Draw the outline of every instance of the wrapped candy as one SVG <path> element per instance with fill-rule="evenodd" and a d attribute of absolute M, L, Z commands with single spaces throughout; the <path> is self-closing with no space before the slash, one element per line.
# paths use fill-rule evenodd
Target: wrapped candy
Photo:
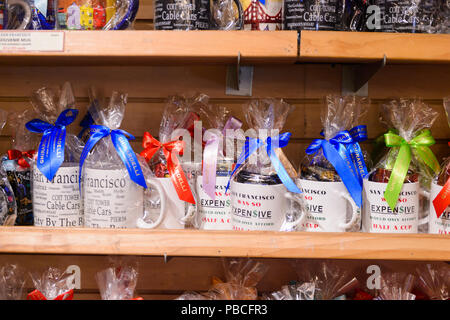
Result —
<path fill-rule="evenodd" d="M 450 299 L 450 295 L 449 291 L 450 285 L 450 267 L 445 263 L 428 263 L 424 265 L 416 268 L 416 274 L 418 287 L 427 295 L 429 299 L 434 300 L 446 300 Z"/>
<path fill-rule="evenodd" d="M 35 288 L 36 289 L 27 295 L 27 300 L 72 300 L 75 287 L 75 273 L 71 274 L 62 271 L 57 268 L 49 267 L 46 271 L 41 274 L 35 272 L 30 274 Z"/>
<path fill-rule="evenodd" d="M 34 155 L 32 165 L 32 184 L 34 225 L 50 227 L 72 227 L 83 226 L 83 209 L 80 197 L 78 176 L 79 176 L 78 164 L 84 145 L 75 135 L 68 133 L 66 127 L 72 123 L 79 113 L 75 106 L 75 100 L 70 82 L 65 82 L 60 91 L 54 91 L 50 88 L 44 87 L 33 92 L 31 99 L 32 105 L 39 118 L 26 122 L 26 128 L 31 132 L 42 134 L 38 150 Z"/>
<path fill-rule="evenodd" d="M 310 290 L 308 291 L 303 291 L 304 296 L 306 292 L 310 292 L 305 296 L 316 300 L 346 299 L 344 295 L 356 289 L 360 286 L 359 281 L 352 275 L 352 271 L 350 269 L 340 267 L 337 263 L 332 260 L 309 260 L 305 261 L 295 260 L 294 266 L 298 276 L 298 283 L 302 285 L 296 287 Z"/>
<path fill-rule="evenodd" d="M 183 229 L 192 222 L 197 212 L 198 198 L 195 186 L 197 177 L 201 171 L 201 163 L 199 159 L 192 162 L 192 144 L 194 150 L 202 148 L 201 141 L 193 140 L 195 126 L 195 122 L 199 120 L 199 115 L 195 112 L 201 104 L 207 103 L 209 98 L 205 95 L 197 95 L 190 98 L 175 96 L 169 97 L 162 118 L 159 133 L 159 141 L 148 132 L 144 132 L 143 143 L 144 150 L 139 154 L 145 158 L 155 175 L 157 183 L 162 186 L 167 203 L 167 214 L 157 216 L 154 220 L 156 226 L 169 229 Z M 156 199 L 152 204 L 156 207 L 160 206 L 160 199 Z"/>
<path fill-rule="evenodd" d="M 56 0 L 56 29 L 81 30 L 121 30 L 129 28 L 134 21 L 139 7 L 139 0 L 122 0 L 118 1 L 110 0 Z"/>
<path fill-rule="evenodd" d="M 402 273 L 387 273 L 380 276 L 380 288 L 377 293 L 375 300 L 415 300 L 416 296 L 411 293 L 414 285 L 414 276 L 410 274 Z"/>
<path fill-rule="evenodd" d="M 436 175 L 431 184 L 430 196 L 431 202 L 430 200 L 428 232 L 438 234 L 450 234 L 450 162 L 450 157 L 443 162 L 441 171 Z M 450 97 L 444 98 L 444 107 L 447 117 L 449 126 L 450 128 Z"/>
<path fill-rule="evenodd" d="M 82 184 L 81 188 L 84 206 L 85 226 L 99 228 L 135 228 L 138 224 L 147 225 L 143 219 L 147 213 L 144 199 L 156 192 L 162 193 L 161 188 L 151 181 L 152 174 L 143 158 L 134 153 L 128 141 L 135 138 L 124 130 L 119 129 L 123 119 L 128 95 L 118 92 L 113 92 L 108 104 L 100 103 L 93 115 L 96 125 L 90 125 L 90 136 L 80 157 L 79 168 Z"/>
<path fill-rule="evenodd" d="M 388 152 L 380 161 L 364 181 L 364 207 L 363 230 L 367 232 L 410 233 L 417 233 L 420 225 L 425 225 L 428 219 L 420 217 L 424 212 L 419 205 L 420 197 L 423 193 L 420 187 L 429 190 L 432 177 L 441 168 L 430 148 L 435 142 L 429 129 L 437 117 L 437 113 L 419 99 L 402 99 L 393 100 L 381 106 L 381 120 L 390 128 L 397 129 L 398 135 L 392 130 L 385 134 L 385 143 L 388 148 Z"/>
<path fill-rule="evenodd" d="M 199 208 L 196 221 L 196 227 L 201 229 L 232 230 L 231 218 L 230 194 L 225 192 L 225 189 L 234 164 L 234 142 L 233 135 L 234 131 L 242 126 L 241 121 L 229 115 L 229 110 L 224 107 L 206 103 L 200 105 L 200 114 L 205 116 L 209 123 L 211 129 L 206 130 L 203 140 L 206 142 L 203 152 L 202 173 L 197 179 L 196 186 L 196 192 L 198 196 Z"/>
<path fill-rule="evenodd" d="M 112 267 L 108 268 L 99 272 L 95 276 L 102 300 L 140 300 L 143 298 L 135 298 L 135 289 L 137 284 L 138 272 L 137 264 L 125 263 L 116 264 Z"/>
<path fill-rule="evenodd" d="M 247 259 L 224 259 L 223 262 L 225 272 L 226 282 L 223 282 L 219 279 L 215 279 L 213 286 L 207 292 L 202 294 L 193 292 L 187 292 L 176 299 L 179 300 L 257 300 L 258 294 L 256 286 L 268 270 L 268 266 L 262 263 Z"/>
<path fill-rule="evenodd" d="M 322 109 L 323 139 L 315 139 L 306 150 L 306 155 L 301 163 L 297 181 L 305 194 L 308 214 L 303 228 L 307 231 L 320 231 L 333 232 L 358 231 L 360 227 L 360 209 L 362 205 L 362 188 L 363 178 L 367 173 L 366 156 L 358 143 L 367 139 L 367 130 L 365 125 L 357 125 L 367 113 L 369 104 L 367 99 L 354 96 L 346 96 L 328 95 L 325 99 L 325 104 Z"/>
<path fill-rule="evenodd" d="M 0 300 L 21 300 L 25 297 L 23 295 L 23 291 L 25 284 L 25 279 L 24 272 L 20 266 L 13 264 L 7 264 L 7 265 L 0 267 Z"/>
<path fill-rule="evenodd" d="M 27 130 L 25 124 L 29 121 L 36 117 L 36 113 L 32 109 L 28 109 L 22 112 L 17 112 L 10 114 L 9 119 L 10 126 L 13 132 L 11 147 L 2 158 L 2 167 L 6 174 L 10 185 L 14 194 L 17 208 L 17 216 L 12 223 L 18 225 L 34 225 L 31 185 L 31 171 L 30 164 L 36 153 L 36 149 L 39 143 L 39 137 Z"/>
<path fill-rule="evenodd" d="M 260 99 L 251 101 L 243 107 L 244 113 L 249 126 L 248 135 L 230 177 L 225 192 L 230 188 L 231 195 L 232 217 L 232 225 L 234 230 L 281 230 L 288 231 L 293 230 L 302 222 L 305 217 L 301 192 L 286 169 L 292 166 L 279 148 L 283 148 L 288 144 L 291 133 L 280 133 L 288 116 L 294 107 L 281 100 L 273 99 Z"/>

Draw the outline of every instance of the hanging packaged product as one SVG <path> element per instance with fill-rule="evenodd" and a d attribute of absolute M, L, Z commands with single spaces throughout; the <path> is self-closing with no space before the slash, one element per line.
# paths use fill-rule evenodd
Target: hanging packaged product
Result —
<path fill-rule="evenodd" d="M 140 297 L 136 297 L 135 292 L 138 276 L 138 268 L 136 263 L 121 262 L 115 261 L 113 266 L 99 272 L 95 276 L 96 281 L 100 292 L 101 300 L 144 300 Z"/>
<path fill-rule="evenodd" d="M 302 1 L 294 0 L 284 0 L 284 30 L 334 30 L 336 25 L 337 12 L 338 4 L 338 0 L 306 0 Z"/>
<path fill-rule="evenodd" d="M 156 177 L 156 182 L 162 186 L 166 200 L 167 212 L 160 210 L 161 200 L 156 197 L 150 204 L 158 211 L 148 217 L 154 221 L 154 227 L 169 229 L 184 229 L 192 224 L 198 209 L 198 196 L 195 188 L 197 177 L 201 175 L 201 158 L 192 160 L 192 152 L 197 149 L 201 150 L 202 142 L 194 139 L 195 122 L 199 120 L 199 116 L 194 110 L 193 105 L 202 103 L 207 97 L 202 94 L 191 98 L 175 96 L 170 97 L 165 106 L 159 132 L 159 141 L 148 132 L 144 132 L 143 145 L 144 150 L 139 154 L 145 158 Z"/>
<path fill-rule="evenodd" d="M 11 147 L 6 154 L 2 156 L 2 168 L 5 172 L 14 194 L 17 208 L 17 216 L 13 222 L 16 225 L 34 225 L 31 183 L 31 171 L 30 164 L 35 156 L 37 147 L 39 143 L 39 137 L 26 129 L 26 123 L 36 117 L 36 113 L 33 110 L 29 109 L 22 112 L 18 112 L 14 113 L 9 116 L 9 121 L 13 136 Z"/>
<path fill-rule="evenodd" d="M 83 226 L 83 212 L 82 203 L 79 192 L 79 175 L 78 164 L 84 145 L 75 135 L 68 133 L 66 127 L 72 123 L 79 113 L 75 106 L 75 100 L 70 83 L 66 82 L 58 93 L 46 87 L 37 90 L 32 94 L 31 101 L 35 112 L 39 115 L 39 119 L 34 119 L 26 123 L 26 128 L 31 132 L 43 134 L 37 151 L 34 155 L 32 165 L 32 187 L 34 222 L 34 226 L 57 227 L 78 227 Z"/>
<path fill-rule="evenodd" d="M 56 16 L 57 18 L 56 29 L 81 30 L 121 30 L 129 28 L 134 21 L 139 7 L 139 0 L 122 0 L 118 1 L 110 0 L 56 0 Z"/>
<path fill-rule="evenodd" d="M 443 1 L 439 0 L 375 0 L 374 4 L 380 8 L 381 31 L 386 32 L 419 33 L 433 33 L 438 32 L 443 22 L 440 15 L 442 9 Z"/>
<path fill-rule="evenodd" d="M 85 226 L 95 228 L 136 228 L 139 219 L 141 225 L 147 225 L 143 219 L 146 214 L 144 199 L 153 194 L 153 189 L 162 194 L 161 187 L 148 179 L 153 175 L 143 158 L 136 155 L 127 140 L 134 140 L 134 136 L 123 130 L 119 129 L 124 116 L 127 99 L 127 95 L 119 92 L 113 92 L 108 105 L 102 102 L 98 104 L 98 110 L 92 114 L 97 125 L 90 125 L 90 135 L 81 155 L 79 165 L 80 181 L 84 207 Z M 165 209 L 165 199 L 161 195 L 161 210 Z"/>
<path fill-rule="evenodd" d="M 0 300 L 20 300 L 24 299 L 25 273 L 23 269 L 17 265 L 13 264 L 8 264 L 0 267 Z"/>
<path fill-rule="evenodd" d="M 235 161 L 234 152 L 234 131 L 242 126 L 242 122 L 234 117 L 228 116 L 229 110 L 224 107 L 205 103 L 200 108 L 200 113 L 205 116 L 211 128 L 205 131 L 203 140 L 207 142 L 203 150 L 202 173 L 197 177 L 196 188 L 196 192 L 198 195 L 199 209 L 195 223 L 195 227 L 206 230 L 232 230 L 231 217 L 231 204 L 230 193 L 225 191 L 229 177 L 233 169 Z"/>
<path fill-rule="evenodd" d="M 450 235 L 450 157 L 448 157 L 441 166 L 442 168 L 440 172 L 436 175 L 431 184 L 430 199 L 428 231 L 429 233 L 438 234 L 443 234 Z M 449 128 L 450 126 L 450 97 L 444 98 L 444 107 L 446 112 Z"/>
<path fill-rule="evenodd" d="M 176 300 L 258 300 L 258 292 L 256 287 L 268 270 L 268 266 L 260 262 L 248 259 L 222 259 L 226 280 L 225 282 L 217 278 L 213 278 L 213 286 L 205 293 L 187 292 L 178 297 Z"/>
<path fill-rule="evenodd" d="M 428 263 L 424 265 L 420 266 L 416 268 L 416 274 L 418 287 L 423 291 L 430 300 L 450 300 L 450 267 L 447 263 L 443 262 L 436 262 L 434 263 Z"/>
<path fill-rule="evenodd" d="M 236 163 L 228 182 L 226 192 L 230 189 L 232 212 L 232 226 L 234 230 L 256 230 L 291 231 L 301 224 L 306 216 L 303 205 L 303 195 L 286 170 L 286 166 L 290 166 L 290 162 L 285 157 L 280 148 L 284 147 L 288 144 L 291 133 L 280 133 L 289 114 L 293 111 L 294 107 L 281 100 L 273 99 L 254 100 L 243 106 L 243 111 L 249 127 L 248 134 L 244 143 L 238 141 L 242 147 Z"/>
<path fill-rule="evenodd" d="M 49 267 L 46 271 L 41 274 L 34 272 L 30 274 L 32 280 L 35 288 L 36 289 L 27 295 L 27 300 L 73 300 L 75 285 L 75 273 L 70 274 L 53 267 Z"/>
<path fill-rule="evenodd" d="M 427 197 L 423 190 L 429 191 L 432 178 L 440 169 L 440 165 L 429 147 L 435 143 L 429 129 L 439 114 L 419 99 L 406 99 L 400 98 L 381 105 L 381 120 L 389 128 L 395 128 L 399 134 L 395 134 L 392 130 L 385 134 L 385 143 L 388 148 L 387 153 L 364 180 L 364 200 L 363 231 L 367 232 L 390 233 L 417 233 L 420 226 L 428 226 L 428 206 Z"/>
<path fill-rule="evenodd" d="M 365 125 L 357 125 L 368 110 L 369 104 L 367 99 L 354 96 L 342 96 L 328 95 L 322 110 L 323 139 L 315 139 L 306 150 L 307 154 L 300 166 L 298 182 L 305 195 L 307 214 L 305 222 L 302 226 L 302 230 L 309 231 L 336 232 L 359 231 L 361 222 L 362 192 L 363 177 L 367 174 L 366 156 L 358 143 L 367 139 L 367 130 Z"/>

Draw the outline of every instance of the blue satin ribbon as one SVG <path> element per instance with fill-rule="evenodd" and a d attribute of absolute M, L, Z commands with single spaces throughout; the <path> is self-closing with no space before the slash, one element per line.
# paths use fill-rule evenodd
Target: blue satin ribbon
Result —
<path fill-rule="evenodd" d="M 324 139 L 317 139 L 313 140 L 306 150 L 306 154 L 313 154 L 317 153 L 321 148 L 325 157 L 333 166 L 343 182 L 352 198 L 355 202 L 358 207 L 362 207 L 362 187 L 357 178 L 351 170 L 349 170 L 349 166 L 347 160 L 343 158 L 339 150 L 338 149 L 342 150 L 343 149 L 336 145 L 337 140 L 344 139 L 341 141 L 347 141 L 346 135 L 343 135 L 334 140 L 333 145 L 331 142 Z"/>
<path fill-rule="evenodd" d="M 82 167 L 87 156 L 98 141 L 110 135 L 113 144 L 118 154 L 126 167 L 132 181 L 144 188 L 147 188 L 146 181 L 136 155 L 129 144 L 128 140 L 133 140 L 136 138 L 124 130 L 116 129 L 118 130 L 112 130 L 105 126 L 99 125 L 90 125 L 90 136 L 81 154 L 79 168 L 79 181 L 81 182 Z"/>
<path fill-rule="evenodd" d="M 353 128 L 349 131 L 354 143 L 347 145 L 347 149 L 348 149 L 352 158 L 354 164 L 357 177 L 361 185 L 363 184 L 363 179 L 368 173 L 361 147 L 360 148 L 359 142 L 365 141 L 368 139 L 367 128 L 364 124 Z"/>
<path fill-rule="evenodd" d="M 40 142 L 37 157 L 37 167 L 48 180 L 52 181 L 54 176 L 64 160 L 64 155 L 66 131 L 66 126 L 72 123 L 78 115 L 78 110 L 74 109 L 65 109 L 58 117 L 54 125 L 51 124 L 39 119 L 34 119 L 26 123 L 26 127 L 29 131 L 37 133 L 44 133 Z"/>
<path fill-rule="evenodd" d="M 81 140 L 86 130 L 90 128 L 90 126 L 94 124 L 95 123 L 93 118 L 90 112 L 90 110 L 88 110 L 83 118 L 80 122 L 79 124 L 82 128 L 77 137 Z"/>
<path fill-rule="evenodd" d="M 280 135 L 273 138 L 269 137 L 264 141 L 260 139 L 251 138 L 247 137 L 241 153 L 237 161 L 236 165 L 229 178 L 226 188 L 226 192 L 228 191 L 231 181 L 234 175 L 237 171 L 251 155 L 261 147 L 264 146 L 266 147 L 266 151 L 277 174 L 282 182 L 290 192 L 297 193 L 301 193 L 301 191 L 289 176 L 287 172 L 277 156 L 275 152 L 275 148 L 281 148 L 285 147 L 288 143 L 291 135 L 291 133 L 285 133 Z M 278 145 L 275 147 L 272 142 L 274 140 L 278 140 Z"/>

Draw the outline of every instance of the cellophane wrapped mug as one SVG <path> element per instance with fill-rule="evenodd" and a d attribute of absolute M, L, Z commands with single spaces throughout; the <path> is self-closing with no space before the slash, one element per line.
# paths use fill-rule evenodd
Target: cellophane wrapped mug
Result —
<path fill-rule="evenodd" d="M 75 286 L 75 273 L 71 274 L 54 267 L 50 267 L 42 273 L 34 271 L 30 275 L 34 285 L 35 289 L 27 295 L 27 300 L 72 300 L 73 298 Z"/>
<path fill-rule="evenodd" d="M 27 130 L 26 123 L 38 116 L 33 109 L 27 109 L 24 111 L 11 113 L 8 117 L 8 123 L 11 128 L 13 137 L 11 143 L 11 147 L 6 154 L 2 156 L 2 167 L 5 171 L 14 194 L 17 208 L 17 216 L 14 222 L 17 225 L 34 225 L 31 183 L 32 177 L 30 164 L 37 151 L 36 150 L 39 143 L 39 136 Z"/>
<path fill-rule="evenodd" d="M 226 281 L 224 282 L 217 278 L 213 279 L 213 285 L 206 293 L 186 292 L 176 299 L 178 300 L 257 300 L 258 296 L 257 285 L 268 271 L 268 266 L 260 262 L 244 258 L 240 259 L 222 259 L 225 272 Z"/>
<path fill-rule="evenodd" d="M 377 290 L 377 295 L 374 300 L 415 300 L 416 296 L 413 294 L 411 292 L 414 286 L 415 279 L 412 274 L 397 272 L 393 272 L 391 273 L 386 273 L 381 275 L 380 280 L 380 289 Z"/>
<path fill-rule="evenodd" d="M 363 177 L 367 174 L 367 155 L 358 143 L 367 139 L 367 131 L 366 126 L 360 124 L 361 119 L 367 114 L 369 103 L 367 99 L 351 95 L 347 96 L 328 95 L 322 108 L 321 119 L 323 127 L 323 139 L 315 139 L 306 150 L 306 155 L 300 165 L 297 181 L 304 192 L 308 215 L 302 227 L 304 231 L 340 232 L 360 230 L 361 217 Z"/>
<path fill-rule="evenodd" d="M 20 191 L 30 199 L 30 205 L 31 203 L 31 197 L 29 183 L 29 172 L 28 175 L 28 181 L 24 182 L 18 179 L 14 179 L 16 175 L 14 173 L 16 166 L 14 160 L 10 161 L 8 157 L 11 153 L 9 151 L 8 154 L 2 156 L 0 170 L 0 225 L 5 225 L 10 226 L 18 224 L 20 225 L 25 224 L 32 225 L 33 223 L 31 207 L 27 217 L 24 218 L 25 214 L 23 214 L 18 217 L 18 208 L 21 203 L 16 197 L 15 193 Z M 0 131 L 3 129 L 7 121 L 8 114 L 5 110 L 0 110 Z M 16 187 L 19 183 L 23 183 L 22 187 L 19 191 Z M 26 182 L 28 182 L 28 189 L 25 190 Z M 19 212 L 24 213 L 24 210 Z"/>
<path fill-rule="evenodd" d="M 16 264 L 8 264 L 0 267 L 0 300 L 21 300 L 24 298 L 25 276 L 25 272 L 21 267 Z"/>
<path fill-rule="evenodd" d="M 292 166 L 280 149 L 288 144 L 291 134 L 287 132 L 280 133 L 289 114 L 293 111 L 294 107 L 279 99 L 268 98 L 253 100 L 243 106 L 243 110 L 249 129 L 246 137 L 238 137 L 239 141 L 244 141 L 242 149 L 238 147 L 238 158 L 229 180 L 226 191 L 231 190 L 232 224 L 234 230 L 285 231 L 293 231 L 304 220 L 305 216 L 303 197 L 300 190 L 292 179 L 296 175 L 290 170 Z"/>
<path fill-rule="evenodd" d="M 420 289 L 425 293 L 430 300 L 448 300 L 450 297 L 450 267 L 447 263 L 443 262 L 437 263 L 427 263 L 423 265 L 416 268 L 416 272 L 417 284 Z"/>
<path fill-rule="evenodd" d="M 154 221 L 153 227 L 168 229 L 181 229 L 188 228 L 192 225 L 198 209 L 198 196 L 195 186 L 197 179 L 201 174 L 201 159 L 192 159 L 193 150 L 202 148 L 202 142 L 194 139 L 195 122 L 200 119 L 195 105 L 206 103 L 209 98 L 202 94 L 191 97 L 171 96 L 167 100 L 161 121 L 158 140 L 149 132 L 144 132 L 143 145 L 144 150 L 139 154 L 145 158 L 155 176 L 156 183 L 162 186 L 167 203 L 166 211 L 160 211 L 161 199 L 156 196 L 151 202 L 151 206 L 157 209 L 156 214 L 149 214 L 148 218 Z"/>
<path fill-rule="evenodd" d="M 74 121 L 78 114 L 72 89 L 71 84 L 67 81 L 59 91 L 47 87 L 43 87 L 33 92 L 31 99 L 32 105 L 39 118 L 33 119 L 26 123 L 26 128 L 31 132 L 42 134 L 38 150 L 33 156 L 32 169 L 32 187 L 34 226 L 53 227 L 78 227 L 83 226 L 83 209 L 79 189 L 79 175 L 78 164 L 84 145 L 75 135 L 67 131 L 67 127 Z"/>
<path fill-rule="evenodd" d="M 231 217 L 231 201 L 229 192 L 225 192 L 228 180 L 233 168 L 235 161 L 235 141 L 233 137 L 234 131 L 242 126 L 242 122 L 236 118 L 229 115 L 230 111 L 226 107 L 214 105 L 210 103 L 205 103 L 200 105 L 200 115 L 205 117 L 209 125 L 209 129 L 204 132 L 203 139 L 206 143 L 203 149 L 202 174 L 197 177 L 196 186 L 196 192 L 198 196 L 198 212 L 195 220 L 195 226 L 200 229 L 215 230 L 232 230 Z"/>
<path fill-rule="evenodd" d="M 135 228 L 139 224 L 146 225 L 145 219 L 148 207 L 145 200 L 161 190 L 159 186 L 154 184 L 150 179 L 153 175 L 143 158 L 134 153 L 128 141 L 136 138 L 124 130 L 119 129 L 125 114 L 125 109 L 127 101 L 127 94 L 114 91 L 108 103 L 102 102 L 98 104 L 96 112 L 92 115 L 96 124 L 90 126 L 89 138 L 81 155 L 79 165 L 81 177 L 81 193 L 83 198 L 85 226 L 95 228 Z"/>
<path fill-rule="evenodd" d="M 136 16 L 139 6 L 139 0 L 121 0 L 117 1 L 111 0 L 55 0 L 56 8 L 55 7 L 56 25 L 56 29 L 79 30 L 122 30 L 131 27 Z"/>
<path fill-rule="evenodd" d="M 100 293 L 102 300 L 140 300 L 141 298 L 135 296 L 135 291 L 139 274 L 138 271 L 138 267 L 137 263 L 132 263 L 128 261 L 114 261 L 114 265 L 97 273 L 95 277 Z"/>
<path fill-rule="evenodd" d="M 435 234 L 450 234 L 450 157 L 447 157 L 441 166 L 441 170 L 434 178 L 431 184 L 430 197 L 429 215 L 428 232 Z M 444 98 L 444 104 L 449 126 L 450 128 L 450 97 Z"/>
<path fill-rule="evenodd" d="M 398 134 L 391 130 L 384 135 L 385 143 L 388 151 L 364 180 L 364 200 L 363 231 L 367 232 L 390 233 L 418 233 L 419 225 L 424 227 L 428 225 L 428 203 L 427 197 L 423 190 L 429 190 L 432 178 L 440 169 L 440 165 L 429 147 L 435 143 L 429 129 L 439 114 L 420 99 L 410 99 L 398 98 L 381 105 L 381 120 L 389 128 L 395 129 Z"/>

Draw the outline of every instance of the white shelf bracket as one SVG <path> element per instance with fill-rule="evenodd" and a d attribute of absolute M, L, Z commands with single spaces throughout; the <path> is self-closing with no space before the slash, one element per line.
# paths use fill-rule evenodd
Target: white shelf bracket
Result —
<path fill-rule="evenodd" d="M 254 66 L 242 66 L 240 63 L 242 53 L 238 52 L 237 61 L 236 65 L 231 65 L 227 66 L 226 79 L 226 95 L 247 96 L 252 96 L 252 88 L 253 74 Z"/>
<path fill-rule="evenodd" d="M 342 82 L 341 95 L 350 95 L 354 94 L 358 96 L 368 96 L 368 83 L 371 78 L 380 70 L 386 65 L 386 54 L 381 60 L 375 62 L 362 64 L 349 64 L 343 65 L 342 74 Z"/>

